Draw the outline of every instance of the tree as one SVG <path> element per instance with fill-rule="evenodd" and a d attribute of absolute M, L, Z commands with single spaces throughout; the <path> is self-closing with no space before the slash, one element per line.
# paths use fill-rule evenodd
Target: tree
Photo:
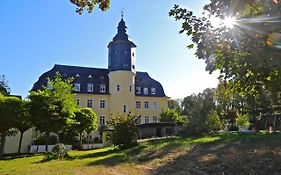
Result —
<path fill-rule="evenodd" d="M 160 119 L 161 122 L 168 122 L 183 123 L 185 122 L 185 118 L 184 118 L 174 109 L 164 109 L 160 115 L 161 116 Z"/>
<path fill-rule="evenodd" d="M 169 109 L 173 109 L 176 110 L 180 115 L 182 111 L 180 104 L 180 100 L 169 99 L 168 102 L 168 107 Z"/>
<path fill-rule="evenodd" d="M 214 99 L 215 89 L 206 88 L 202 93 L 197 94 L 193 94 L 184 98 L 182 102 L 183 112 L 183 114 L 187 116 L 187 132 L 194 133 L 200 133 L 198 134 L 205 133 L 209 133 L 214 128 L 212 124 L 217 119 L 210 119 L 211 116 L 211 118 L 215 115 L 209 112 L 216 110 L 215 101 Z"/>
<path fill-rule="evenodd" d="M 204 60 L 206 64 L 206 71 L 212 72 L 218 70 L 220 74 L 219 77 L 222 81 L 227 81 L 233 91 L 247 97 L 253 97 L 260 96 L 265 91 L 272 92 L 276 92 L 280 91 L 281 75 L 281 63 L 278 58 L 281 56 L 280 47 L 280 29 L 281 3 L 272 3 L 272 0 L 242 0 L 238 1 L 228 0 L 210 0 L 212 1 L 204 6 L 204 12 L 205 16 L 201 17 L 194 16 L 192 12 L 177 5 L 170 11 L 169 15 L 175 17 L 176 20 L 182 20 L 182 28 L 181 33 L 186 33 L 192 40 L 192 44 L 187 47 L 191 48 L 197 46 L 196 56 L 200 59 Z M 217 27 L 212 24 L 212 17 L 221 20 L 221 26 Z"/>
<path fill-rule="evenodd" d="M 71 0 L 69 1 L 77 6 L 76 12 L 80 14 L 82 14 L 84 10 L 86 10 L 90 13 L 91 13 L 96 5 L 98 5 L 101 10 L 104 11 L 108 9 L 110 5 L 110 0 Z"/>
<path fill-rule="evenodd" d="M 3 156 L 4 149 L 6 137 L 8 134 L 9 129 L 15 127 L 16 118 L 19 114 L 21 109 L 21 99 L 15 97 L 3 96 L 0 93 L 0 132 L 1 136 L 0 153 L 0 158 L 4 157 Z"/>
<path fill-rule="evenodd" d="M 0 78 L 0 94 L 7 95 L 11 94 L 10 93 L 10 89 L 8 85 L 8 83 L 5 77 L 5 75 L 1 75 Z"/>
<path fill-rule="evenodd" d="M 135 119 L 136 117 L 129 114 L 128 115 L 124 114 L 119 114 L 114 116 L 107 122 L 107 126 L 108 130 L 107 133 L 107 138 L 116 146 L 122 149 L 128 148 L 137 144 L 137 127 L 135 124 Z"/>
<path fill-rule="evenodd" d="M 32 127 L 31 116 L 29 112 L 30 110 L 30 102 L 28 101 L 24 101 L 22 100 L 20 105 L 20 109 L 19 113 L 16 117 L 15 122 L 15 128 L 17 128 L 20 133 L 20 137 L 18 149 L 18 153 L 20 153 L 22 141 L 24 132 L 31 128 Z"/>
<path fill-rule="evenodd" d="M 86 131 L 88 135 L 91 131 L 92 131 L 96 130 L 98 126 L 97 123 L 97 116 L 93 111 L 91 108 L 80 108 L 82 109 L 78 109 L 74 114 L 74 124 L 72 125 L 75 129 L 79 131 L 80 135 L 80 147 L 82 147 L 82 138 L 83 132 L 85 132 Z"/>
<path fill-rule="evenodd" d="M 31 91 L 29 95 L 30 102 L 30 113 L 32 117 L 32 122 L 36 128 L 41 132 L 46 132 L 46 151 L 47 151 L 50 133 L 53 132 L 57 132 L 62 130 L 69 125 L 72 121 L 72 117 L 77 107 L 76 101 L 74 97 L 75 94 L 72 93 L 73 89 L 72 83 L 73 79 L 71 78 L 62 81 L 61 75 L 57 72 L 54 79 L 48 79 L 48 82 L 51 88 L 43 87 L 42 90 L 35 91 Z"/>

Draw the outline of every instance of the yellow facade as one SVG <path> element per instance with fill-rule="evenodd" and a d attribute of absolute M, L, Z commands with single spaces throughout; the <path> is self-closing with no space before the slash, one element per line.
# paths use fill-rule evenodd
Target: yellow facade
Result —
<path fill-rule="evenodd" d="M 114 71 L 109 73 L 109 94 L 100 95 L 94 94 L 76 94 L 76 98 L 79 102 L 79 107 L 91 107 L 96 114 L 97 114 L 99 118 L 98 122 L 100 127 L 100 117 L 105 117 L 105 122 L 109 120 L 113 115 L 120 113 L 129 113 L 129 112 L 137 117 L 140 117 L 140 123 L 144 123 L 148 122 L 150 123 L 159 121 L 160 115 L 163 109 L 168 108 L 168 97 L 138 96 L 135 95 L 135 73 L 130 71 Z M 101 108 L 100 104 L 101 100 L 105 100 L 105 108 Z M 92 107 L 88 105 L 88 100 L 92 100 Z M 137 107 L 136 105 L 137 101 L 140 105 Z M 146 117 L 149 120 L 145 120 Z"/>

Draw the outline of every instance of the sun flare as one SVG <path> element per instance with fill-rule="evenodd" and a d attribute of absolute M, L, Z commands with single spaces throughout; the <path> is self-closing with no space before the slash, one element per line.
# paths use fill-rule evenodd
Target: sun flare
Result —
<path fill-rule="evenodd" d="M 228 16 L 230 17 L 225 17 L 223 21 L 223 25 L 227 28 L 231 28 L 230 29 L 234 27 L 236 24 L 236 19 L 234 17 Z"/>

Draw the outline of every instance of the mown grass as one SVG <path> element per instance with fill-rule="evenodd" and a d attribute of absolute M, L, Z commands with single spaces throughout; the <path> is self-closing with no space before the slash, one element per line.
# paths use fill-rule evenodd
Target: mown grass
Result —
<path fill-rule="evenodd" d="M 200 161 L 206 159 L 205 155 L 209 155 L 217 161 L 222 162 L 221 159 L 228 160 L 228 157 L 220 157 L 219 154 L 227 156 L 228 149 L 234 149 L 244 151 L 251 148 L 256 145 L 266 145 L 262 148 L 267 148 L 267 144 L 271 150 L 271 146 L 280 148 L 281 138 L 281 134 L 272 134 L 261 133 L 257 134 L 225 134 L 209 136 L 187 137 L 172 137 L 157 139 L 151 139 L 140 141 L 138 146 L 125 150 L 119 150 L 112 147 L 87 151 L 69 151 L 70 158 L 63 160 L 54 160 L 42 163 L 43 155 L 27 155 L 6 157 L 4 160 L 0 160 L 0 174 L 12 175 L 23 174 L 98 174 L 146 174 L 186 174 L 187 171 L 193 174 L 201 174 L 192 169 L 183 170 L 179 167 L 189 168 L 187 162 L 194 162 L 189 165 L 199 167 L 200 171 L 219 173 L 223 173 L 216 167 L 209 169 L 203 166 L 207 163 Z M 258 146 L 252 149 L 259 149 Z M 277 155 L 281 155 L 277 150 Z"/>

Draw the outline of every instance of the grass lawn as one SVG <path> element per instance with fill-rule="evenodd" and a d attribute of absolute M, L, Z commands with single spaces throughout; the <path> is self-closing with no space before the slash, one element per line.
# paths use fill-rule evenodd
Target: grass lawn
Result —
<path fill-rule="evenodd" d="M 69 152 L 70 158 L 66 160 L 54 160 L 47 162 L 42 162 L 43 155 L 27 155 L 8 157 L 0 161 L 0 174 L 9 174 L 13 175 L 22 174 L 31 174 L 35 175 L 46 174 L 73 174 L 82 175 L 93 174 L 106 175 L 110 174 L 123 175 L 135 175 L 133 174 L 145 175 L 154 174 L 165 175 L 176 174 L 174 175 L 189 174 L 242 174 L 281 174 L 281 134 L 270 134 L 261 133 L 257 134 L 232 134 L 218 135 L 203 137 L 176 137 L 146 140 L 140 141 L 139 146 L 126 150 L 117 150 L 112 147 L 87 151 L 73 151 Z"/>

